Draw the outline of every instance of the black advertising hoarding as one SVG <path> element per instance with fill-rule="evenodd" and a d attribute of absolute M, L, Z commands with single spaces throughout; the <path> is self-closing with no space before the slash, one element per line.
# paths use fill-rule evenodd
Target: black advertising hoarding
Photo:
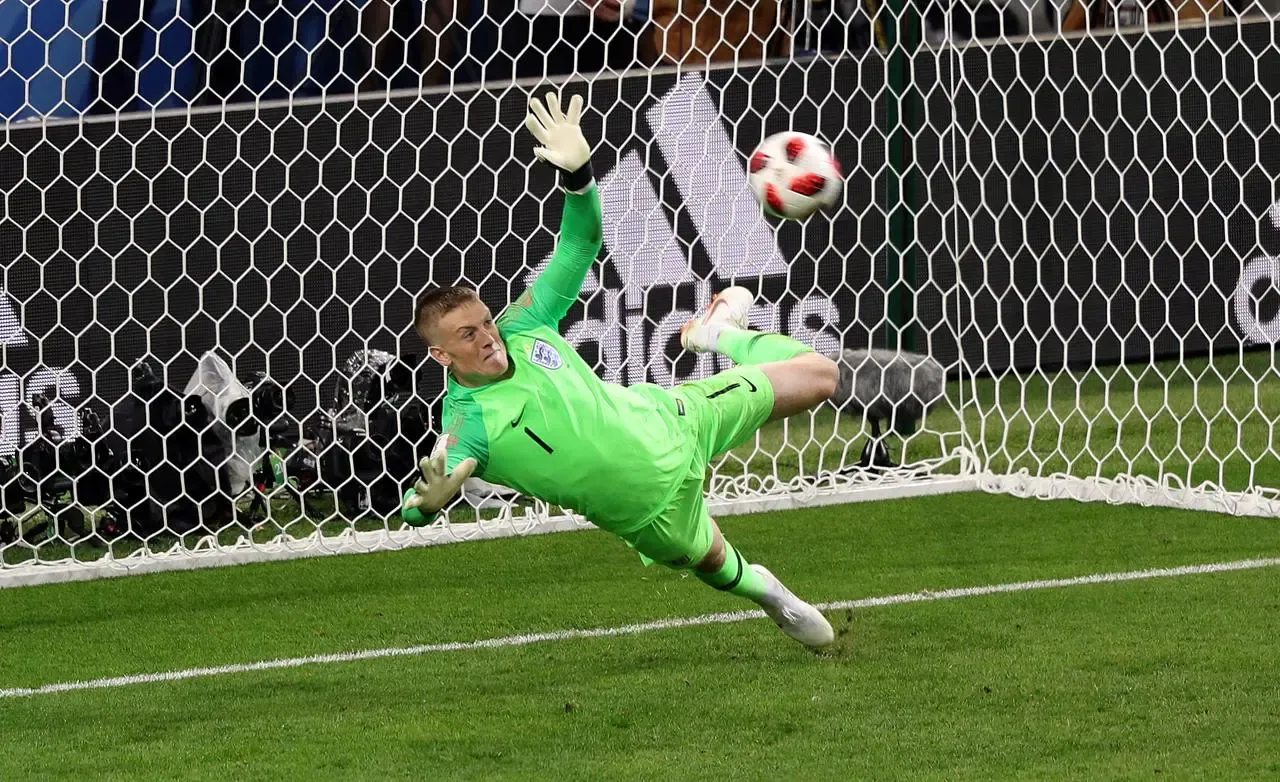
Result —
<path fill-rule="evenodd" d="M 938 146 L 922 145 L 921 170 L 927 174 L 936 205 L 926 203 L 922 248 L 944 248 L 919 259 L 923 313 L 945 312 L 950 328 L 935 329 L 926 344 L 946 365 L 957 359 L 956 334 L 970 371 L 1084 366 L 1200 354 L 1280 341 L 1280 295 L 1268 252 L 1280 252 L 1280 211 L 1274 210 L 1280 166 L 1280 137 L 1274 96 L 1280 94 L 1280 50 L 1269 22 L 1217 28 L 963 50 L 958 56 L 945 53 L 917 59 L 917 78 L 943 86 L 927 103 Z"/>
<path fill-rule="evenodd" d="M 495 311 L 518 295 L 553 249 L 561 202 L 552 171 L 534 162 L 524 121 L 528 91 L 461 91 L 395 99 L 128 119 L 115 123 L 13 128 L 0 148 L 0 190 L 8 207 L 0 226 L 5 273 L 0 324 L 9 329 L 3 402 L 8 409 L 58 380 L 60 419 L 74 427 L 72 408 L 86 398 L 109 404 L 127 392 L 128 368 L 146 355 L 167 363 L 170 385 L 183 386 L 201 354 L 215 347 L 241 375 L 261 369 L 294 389 L 303 415 L 331 400 L 337 367 L 362 348 L 423 353 L 411 326 L 413 298 L 431 282 L 475 284 Z M 885 232 L 872 202 L 874 162 L 884 157 L 869 98 L 837 98 L 836 80 L 857 78 L 854 64 L 782 70 L 673 75 L 572 84 L 589 99 L 583 131 L 598 145 L 594 160 L 606 209 L 606 249 L 563 328 L 610 380 L 667 382 L 715 371 L 714 357 L 679 357 L 678 327 L 718 289 L 734 282 L 752 285 L 763 293 L 757 323 L 804 337 L 824 349 L 868 343 L 868 330 L 855 324 L 880 320 L 868 250 Z M 763 133 L 787 128 L 792 120 L 797 127 L 824 127 L 848 168 L 851 209 L 806 226 L 786 225 L 775 233 L 747 192 L 744 161 Z M 443 374 L 425 361 L 421 391 L 430 399 L 440 393 Z"/>
<path fill-rule="evenodd" d="M 128 368 L 145 355 L 169 363 L 169 384 L 182 387 L 203 352 L 216 348 L 242 376 L 261 369 L 294 389 L 302 416 L 331 399 L 338 368 L 358 349 L 422 353 L 410 323 L 413 298 L 430 283 L 471 282 L 495 310 L 517 296 L 552 250 L 560 205 L 552 172 L 534 163 L 523 122 L 529 87 L 137 118 L 55 126 L 13 126 L 0 144 L 0 257 L 4 270 L 0 315 L 0 412 L 7 420 L 19 399 L 54 388 L 64 423 L 74 428 L 72 408 L 87 399 L 109 405 L 127 391 Z M 1109 363 L 1277 338 L 1274 295 L 1255 308 L 1236 291 L 1242 272 L 1255 298 L 1271 284 L 1280 231 L 1267 221 L 1280 154 L 1272 119 L 1279 70 L 1270 23 L 1181 33 L 1200 47 L 1193 56 L 1160 33 L 1135 46 L 1131 38 L 918 53 L 914 82 L 923 97 L 913 153 L 919 176 L 914 345 L 958 372 Z M 679 356 L 678 326 L 719 288 L 736 281 L 762 292 L 756 324 L 790 333 L 826 350 L 878 343 L 884 335 L 887 255 L 885 69 L 872 52 L 861 59 L 679 75 L 666 73 L 572 84 L 591 106 L 584 121 L 605 203 L 606 248 L 562 329 L 608 380 L 669 383 L 718 369 L 713 357 Z M 763 135 L 787 128 L 815 132 L 832 142 L 848 177 L 844 207 L 804 225 L 765 223 L 746 190 L 745 160 Z M 439 367 L 425 362 L 421 391 L 433 399 L 442 388 Z M 13 427 L 6 427 L 0 451 L 12 452 Z"/>

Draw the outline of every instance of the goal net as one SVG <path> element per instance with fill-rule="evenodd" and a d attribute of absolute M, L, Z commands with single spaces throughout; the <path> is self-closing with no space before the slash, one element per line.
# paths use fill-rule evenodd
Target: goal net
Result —
<path fill-rule="evenodd" d="M 529 94 L 552 88 L 583 95 L 606 223 L 603 250 L 561 330 L 608 382 L 671 385 L 728 367 L 724 359 L 681 352 L 678 329 L 727 284 L 757 290 L 754 326 L 789 334 L 842 362 L 842 387 L 830 405 L 773 425 L 717 460 L 707 485 L 714 514 L 966 490 L 1277 515 L 1280 305 L 1280 138 L 1272 96 L 1280 93 L 1280 53 L 1269 17 L 1145 27 L 1123 35 L 1004 35 L 994 40 L 955 41 L 955 22 L 910 17 L 901 4 L 852 6 L 835 53 L 826 21 L 783 8 L 797 32 L 780 49 L 709 64 L 705 58 L 521 80 L 518 66 L 495 75 L 467 48 L 488 22 L 462 19 L 443 33 L 432 6 L 328 3 L 143 3 L 136 19 L 103 18 L 102 3 L 15 0 L 0 7 L 4 136 L 0 137 L 0 346 L 0 586 L 584 528 L 587 520 L 478 480 L 429 528 L 407 528 L 398 517 L 399 498 L 436 439 L 444 377 L 411 328 L 413 299 L 430 284 L 472 284 L 496 312 L 519 295 L 544 266 L 554 246 L 561 202 L 553 172 L 535 163 L 523 123 Z M 762 137 L 790 128 L 830 141 L 847 177 L 840 208 L 800 224 L 765 219 L 746 187 L 745 160 Z M 653 27 L 621 28 L 639 42 Z"/>

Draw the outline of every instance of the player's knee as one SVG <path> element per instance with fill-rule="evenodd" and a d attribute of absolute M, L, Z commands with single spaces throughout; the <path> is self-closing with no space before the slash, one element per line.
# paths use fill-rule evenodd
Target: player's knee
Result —
<path fill-rule="evenodd" d="M 835 394 L 838 386 L 839 378 L 839 365 L 833 360 L 819 353 L 809 354 L 809 360 L 812 365 L 812 389 L 815 404 L 825 401 Z"/>
<path fill-rule="evenodd" d="M 710 552 L 699 562 L 696 564 L 695 569 L 701 572 L 708 572 L 712 573 L 716 572 L 722 568 L 725 562 L 725 554 L 722 548 Z"/>
<path fill-rule="evenodd" d="M 716 533 L 711 547 L 707 554 L 699 561 L 695 565 L 696 570 L 704 572 L 716 572 L 724 565 L 726 557 L 725 549 L 722 536 Z"/>

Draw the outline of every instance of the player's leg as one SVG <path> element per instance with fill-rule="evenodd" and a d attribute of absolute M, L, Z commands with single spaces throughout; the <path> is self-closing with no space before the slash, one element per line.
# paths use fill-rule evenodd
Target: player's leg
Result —
<path fill-rule="evenodd" d="M 683 399 L 690 415 L 697 415 L 706 457 L 711 459 L 749 440 L 760 427 L 769 421 L 785 418 L 813 408 L 834 394 L 839 380 L 839 367 L 835 362 L 804 344 L 785 335 L 757 332 L 744 328 L 754 296 L 744 288 L 732 287 L 718 294 L 704 315 L 687 323 L 682 330 L 682 345 L 695 352 L 714 351 L 726 354 L 740 365 L 705 379 L 682 384 L 671 391 Z"/>
<path fill-rule="evenodd" d="M 713 587 L 749 598 L 762 607 L 775 624 L 789 636 L 809 647 L 819 648 L 829 645 L 834 639 L 834 632 L 830 624 L 818 609 L 797 597 L 763 565 L 748 563 L 724 537 L 714 520 L 706 517 L 713 535 L 712 548 L 694 568 L 698 578 Z"/>
<path fill-rule="evenodd" d="M 717 525 L 703 510 L 698 514 L 704 517 L 694 522 L 701 528 L 699 537 L 710 539 L 710 548 L 703 556 L 693 559 L 693 571 L 698 578 L 714 588 L 749 599 L 761 605 L 768 592 L 768 585 L 758 572 L 751 568 L 742 556 L 723 536 Z"/>
<path fill-rule="evenodd" d="M 807 410 L 833 395 L 838 381 L 838 365 L 802 343 L 783 335 L 746 330 L 747 315 L 754 297 L 743 288 L 731 288 L 718 294 L 705 314 L 684 326 L 681 343 L 690 350 L 715 350 L 731 356 L 739 366 L 703 380 L 682 384 L 670 392 L 683 402 L 681 409 L 694 423 L 704 459 L 709 460 L 749 440 L 763 423 Z M 766 568 L 745 562 L 706 512 L 699 492 L 700 519 L 707 534 L 705 553 L 694 560 L 694 573 L 709 585 L 754 599 L 786 634 L 814 648 L 829 644 L 833 638 L 832 628 L 820 611 L 794 595 Z"/>
<path fill-rule="evenodd" d="M 839 369 L 837 363 L 800 342 L 784 335 L 752 331 L 747 328 L 747 316 L 755 297 L 743 287 L 731 287 L 717 294 L 704 314 L 688 322 L 681 332 L 682 346 L 694 352 L 717 352 L 728 356 L 741 366 L 756 366 L 766 375 L 773 389 L 773 407 L 768 420 L 785 418 L 818 405 L 834 394 L 839 380 Z"/>
<path fill-rule="evenodd" d="M 836 391 L 839 378 L 839 368 L 836 362 L 816 352 L 810 352 L 788 360 L 763 364 L 758 367 L 768 378 L 774 390 L 774 405 L 769 420 L 779 420 L 813 408 L 830 398 Z"/>
<path fill-rule="evenodd" d="M 816 648 L 829 644 L 835 638 L 831 626 L 818 610 L 795 596 L 768 570 L 759 565 L 752 565 L 722 534 L 705 509 L 701 471 L 695 466 L 668 508 L 643 528 L 620 536 L 649 563 L 658 562 L 677 569 L 691 569 L 697 578 L 713 588 L 748 599 L 760 606 L 786 634 L 808 646 Z"/>

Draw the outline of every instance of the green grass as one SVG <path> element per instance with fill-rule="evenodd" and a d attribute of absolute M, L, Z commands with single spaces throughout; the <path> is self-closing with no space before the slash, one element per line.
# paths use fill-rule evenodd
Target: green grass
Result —
<path fill-rule="evenodd" d="M 783 636 L 766 620 L 481 651 L 454 652 L 0 701 L 0 778 L 419 779 L 469 778 L 746 779 L 1274 778 L 1280 771 L 1280 685 L 1273 673 L 1274 640 L 1280 631 L 1280 568 L 1040 591 L 869 609 L 831 616 L 843 634 L 833 652 L 814 656 Z M 621 624 L 751 607 L 675 572 L 643 567 L 616 539 L 595 531 L 413 550 L 0 591 L 0 688 L 306 655 Z M 750 559 L 766 563 L 802 596 L 815 601 L 1280 555 L 1280 527 L 1273 519 L 964 494 L 723 519 L 721 526 Z"/>
<path fill-rule="evenodd" d="M 1270 672 L 1280 617 L 1280 568 L 869 609 L 831 617 L 844 634 L 829 654 L 810 655 L 762 621 L 484 651 L 458 652 L 0 701 L 0 778 L 746 778 L 751 779 L 1274 778 L 1280 774 L 1280 688 Z M 0 688 L 308 655 L 616 625 L 749 607 L 677 573 L 646 568 L 604 532 L 585 533 L 0 591 Z M 821 601 L 1280 554 L 1280 526 L 1273 520 L 967 494 L 727 519 L 721 525 L 749 558 L 766 563 L 805 598 Z M 1219 483 L 1233 490 L 1280 485 L 1280 374 L 1272 351 L 1240 356 L 951 383 L 947 401 L 905 445 L 909 460 L 934 458 L 961 444 L 974 449 L 992 470 L 1110 476 L 1121 472 Z M 764 428 L 758 441 L 728 455 L 723 468 L 790 479 L 854 462 L 864 434 L 862 421 L 826 410 Z M 314 521 L 282 501 L 254 537 L 399 526 L 397 519 L 348 521 L 322 499 Z M 3 548 L 4 561 L 126 554 L 140 545 L 49 542 Z M 178 539 L 159 535 L 150 546 L 164 550 Z M 245 533 L 234 527 L 218 534 L 224 544 Z"/>

